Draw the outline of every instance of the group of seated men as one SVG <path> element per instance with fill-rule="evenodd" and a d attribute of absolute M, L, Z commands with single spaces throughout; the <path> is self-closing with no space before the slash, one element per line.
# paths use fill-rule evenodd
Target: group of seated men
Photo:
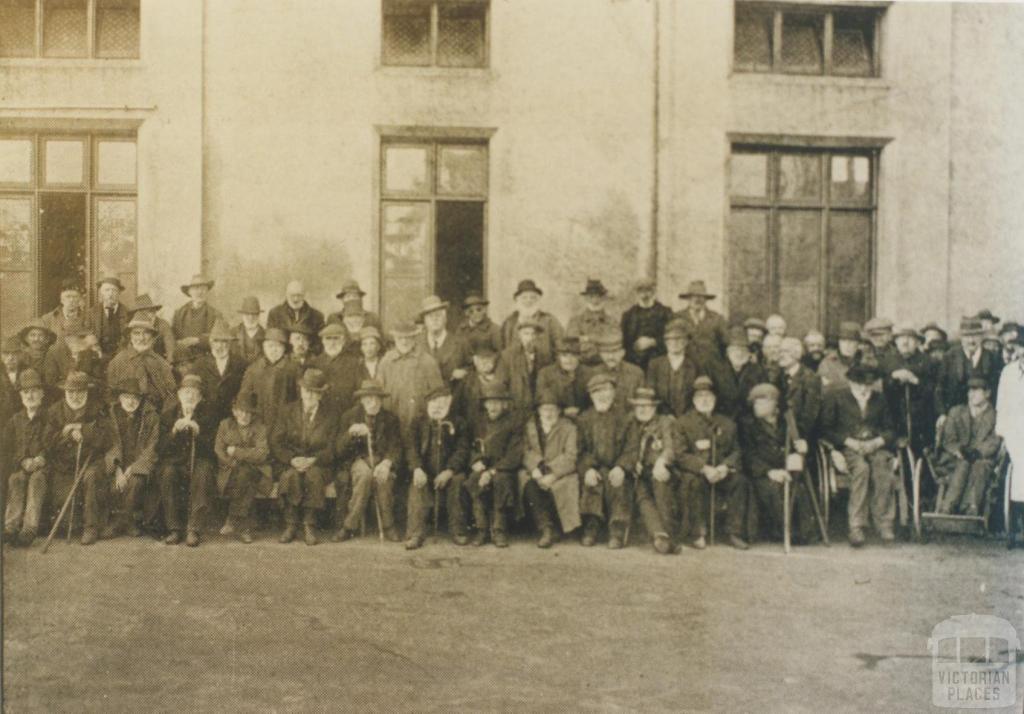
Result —
<path fill-rule="evenodd" d="M 398 542 L 402 520 L 406 549 L 420 548 L 443 514 L 454 543 L 507 547 L 509 530 L 521 519 L 533 524 L 543 549 L 574 533 L 585 547 L 606 539 L 609 548 L 626 547 L 636 513 L 657 553 L 677 553 L 683 543 L 702 550 L 715 533 L 740 550 L 756 539 L 780 539 L 791 513 L 794 541 L 813 544 L 820 536 L 813 514 L 808 455 L 822 443 L 849 480 L 848 541 L 859 548 L 872 524 L 883 544 L 895 538 L 895 449 L 907 446 L 919 453 L 938 442 L 937 458 L 950 475 L 940 511 L 976 515 L 999 447 L 994 407 L 1001 369 L 1024 355 L 1024 332 L 985 311 L 961 321 L 955 342 L 934 322 L 920 330 L 875 317 L 863 326 L 843 322 L 833 349 L 818 331 L 794 338 L 779 314 L 733 326 L 706 304 L 715 297 L 697 280 L 680 295 L 687 306 L 676 313 L 656 300 L 653 281 L 638 283 L 635 303 L 617 320 L 607 310 L 608 292 L 599 280 L 589 280 L 581 294 L 585 307 L 565 325 L 541 307 L 543 292 L 532 279 L 519 282 L 513 311 L 500 325 L 487 317 L 488 300 L 474 293 L 460 306 L 463 320 L 454 330 L 447 325 L 451 305 L 435 296 L 426 298 L 416 319 L 383 330 L 379 317 L 362 306 L 364 293 L 353 280 L 343 284 L 340 311 L 327 316 L 307 303 L 301 282 L 288 283 L 284 302 L 270 310 L 264 327 L 257 298 L 243 299 L 233 328 L 207 299 L 215 281 L 199 275 L 181 287 L 188 299 L 167 322 L 147 294 L 126 307 L 117 277 L 99 281 L 96 304 L 87 309 L 78 285 L 65 284 L 60 306 L 2 341 L 0 474 L 6 484 L 4 532 L 7 543 L 28 546 L 68 502 L 80 504 L 83 546 L 123 533 L 156 535 L 169 544 L 198 545 L 220 498 L 228 506 L 221 533 L 252 542 L 257 500 L 275 495 L 285 522 L 279 541 L 317 544 L 320 525 L 330 523 L 331 541 L 344 542 L 362 532 L 371 513 L 380 538 Z"/>

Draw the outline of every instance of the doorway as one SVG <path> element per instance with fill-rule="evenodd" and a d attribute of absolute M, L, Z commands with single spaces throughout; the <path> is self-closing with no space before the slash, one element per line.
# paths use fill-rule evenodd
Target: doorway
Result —
<path fill-rule="evenodd" d="M 483 293 L 483 278 L 484 270 L 483 239 L 484 227 L 483 202 L 469 202 L 438 201 L 436 212 L 436 237 L 434 283 L 434 292 L 443 300 L 450 302 L 449 315 L 449 324 L 453 326 L 461 320 L 463 300 L 472 292 Z"/>
<path fill-rule="evenodd" d="M 87 269 L 86 193 L 42 192 L 39 197 L 40 204 L 39 227 L 39 303 L 41 312 L 45 313 L 60 304 L 61 285 L 68 279 L 85 290 Z"/>

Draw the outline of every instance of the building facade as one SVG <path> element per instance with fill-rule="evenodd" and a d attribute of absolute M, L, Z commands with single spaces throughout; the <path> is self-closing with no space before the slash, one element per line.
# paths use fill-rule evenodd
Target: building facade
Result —
<path fill-rule="evenodd" d="M 230 315 L 248 293 L 274 305 L 291 277 L 304 278 L 310 303 L 328 312 L 338 308 L 334 294 L 345 277 L 357 277 L 388 323 L 410 316 L 427 293 L 458 301 L 470 290 L 484 290 L 497 317 L 509 311 L 516 282 L 530 276 L 544 288 L 548 310 L 567 316 L 587 277 L 601 277 L 623 308 L 636 278 L 656 274 L 661 299 L 672 306 L 689 279 L 704 278 L 732 319 L 779 310 L 798 328 L 834 331 L 839 321 L 883 313 L 899 320 L 946 322 L 987 305 L 998 314 L 1024 316 L 1016 255 L 1023 242 L 1024 210 L 1011 193 L 1024 177 L 1024 78 L 1016 70 L 1024 7 L 1013 5 L 672 0 L 174 0 L 6 0 L 0 8 L 0 333 L 56 305 L 58 285 L 69 276 L 87 285 L 112 272 L 171 307 L 183 300 L 177 286 L 201 269 L 218 279 L 211 301 Z"/>

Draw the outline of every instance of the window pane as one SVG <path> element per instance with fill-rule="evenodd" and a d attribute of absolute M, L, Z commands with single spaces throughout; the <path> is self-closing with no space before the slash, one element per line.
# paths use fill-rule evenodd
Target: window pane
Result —
<path fill-rule="evenodd" d="M 430 193 L 429 147 L 420 146 L 386 146 L 385 151 L 385 169 L 384 190 L 390 192 L 402 192 L 425 193 Z"/>
<path fill-rule="evenodd" d="M 382 250 L 383 276 L 382 297 L 384 301 L 385 318 L 390 323 L 415 317 L 422 298 L 428 294 L 428 246 L 430 219 L 430 208 L 428 203 L 385 203 L 382 208 Z"/>
<path fill-rule="evenodd" d="M 0 140 L 0 183 L 7 183 L 30 184 L 32 180 L 32 141 L 28 139 L 16 139 L 12 140 Z"/>
<path fill-rule="evenodd" d="M 87 57 L 87 23 L 86 0 L 46 0 L 43 6 L 43 55 L 49 57 Z"/>
<path fill-rule="evenodd" d="M 766 197 L 768 193 L 768 155 L 752 153 L 732 153 L 730 161 L 730 192 L 731 196 Z"/>
<path fill-rule="evenodd" d="M 778 262 L 779 298 L 778 311 L 785 316 L 796 334 L 803 334 L 806 330 L 818 327 L 819 307 L 819 261 L 821 237 L 821 213 L 817 211 L 799 211 L 783 210 L 778 212 Z"/>
<path fill-rule="evenodd" d="M 487 153 L 484 147 L 472 147 L 440 146 L 439 154 L 438 192 L 442 193 L 462 195 L 479 195 L 483 196 L 487 194 Z"/>
<path fill-rule="evenodd" d="M 9 271 L 29 271 L 33 269 L 31 249 L 32 227 L 32 199 L 27 197 L 0 198 L 0 270 Z"/>
<path fill-rule="evenodd" d="M 819 199 L 821 195 L 820 155 L 814 154 L 783 154 L 779 156 L 778 196 L 782 199 L 794 199 L 798 200 Z"/>
<path fill-rule="evenodd" d="M 871 159 L 865 156 L 833 155 L 831 159 L 831 170 L 830 187 L 832 201 L 843 201 L 867 204 L 871 202 Z"/>
<path fill-rule="evenodd" d="M 833 45 L 833 72 L 840 75 L 853 76 L 870 76 L 874 75 L 873 64 L 875 16 L 869 13 L 836 12 L 834 16 Z"/>
<path fill-rule="evenodd" d="M 772 33 L 773 18 L 772 13 L 742 8 L 737 8 L 735 24 L 734 43 L 734 64 L 737 69 L 748 71 L 770 71 L 772 62 Z"/>
<path fill-rule="evenodd" d="M 97 183 L 101 185 L 132 186 L 136 183 L 136 143 L 128 141 L 98 141 L 97 146 Z"/>
<path fill-rule="evenodd" d="M 0 0 L 0 57 L 30 57 L 35 55 L 35 0 Z"/>
<path fill-rule="evenodd" d="M 122 275 L 136 272 L 136 204 L 134 199 L 97 199 L 95 205 L 95 217 L 98 270 L 99 275 Z"/>
<path fill-rule="evenodd" d="M 823 41 L 823 26 L 821 16 L 801 14 L 784 13 L 783 20 L 781 56 L 783 69 L 793 72 L 804 73 L 821 73 L 823 69 L 822 51 Z"/>
<path fill-rule="evenodd" d="M 0 271 L 0 331 L 5 335 L 11 334 L 31 319 L 34 313 L 34 297 L 33 276 L 32 272 L 6 272 Z"/>
<path fill-rule="evenodd" d="M 464 5 L 451 5 L 441 4 L 439 8 L 437 58 L 439 65 L 454 67 L 482 67 L 485 63 L 486 12 L 488 7 L 484 4 Z"/>
<path fill-rule="evenodd" d="M 96 8 L 96 56 L 103 58 L 134 58 L 139 56 L 139 0 L 98 0 Z"/>
<path fill-rule="evenodd" d="M 430 40 L 431 27 L 430 12 L 430 5 L 425 3 L 413 3 L 407 4 L 385 1 L 382 24 L 383 63 L 387 65 L 407 65 L 418 66 L 429 65 L 431 61 Z"/>
<path fill-rule="evenodd" d="M 729 229 L 730 240 L 729 263 L 729 314 L 734 323 L 753 316 L 763 317 L 767 311 L 769 290 L 768 233 L 768 209 L 733 209 L 730 214 Z"/>
<path fill-rule="evenodd" d="M 871 281 L 871 249 L 872 221 L 870 212 L 830 211 L 829 223 L 827 277 L 828 313 L 828 332 L 837 335 L 839 323 L 843 321 L 863 322 L 868 316 Z"/>
<path fill-rule="evenodd" d="M 75 140 L 69 141 L 51 140 L 45 142 L 45 183 L 50 184 L 83 184 L 84 150 L 83 142 Z"/>

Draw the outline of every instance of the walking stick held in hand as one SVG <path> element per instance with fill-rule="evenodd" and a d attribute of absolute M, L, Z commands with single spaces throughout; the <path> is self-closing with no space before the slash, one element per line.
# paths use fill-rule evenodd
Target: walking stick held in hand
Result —
<path fill-rule="evenodd" d="M 807 471 L 805 462 L 799 476 L 807 491 L 815 519 L 824 545 L 830 544 L 822 512 L 817 499 L 816 491 L 810 481 L 810 477 Z M 790 409 L 786 411 L 787 446 L 787 454 L 789 453 L 794 439 L 799 438 L 794 415 Z"/>
<path fill-rule="evenodd" d="M 82 479 L 88 465 L 88 460 L 79 467 L 81 461 L 82 443 L 80 440 L 76 449 L 75 470 L 74 479 L 69 493 L 54 523 L 42 548 L 42 553 L 46 553 L 51 542 L 70 506 L 77 491 L 77 487 Z"/>
<path fill-rule="evenodd" d="M 710 484 L 709 507 L 709 541 L 710 545 L 715 546 L 716 502 L 716 482 L 712 481 Z M 712 431 L 711 438 L 710 461 L 709 465 L 713 467 L 716 466 L 717 456 L 717 440 L 718 430 L 716 426 Z"/>
<path fill-rule="evenodd" d="M 373 497 L 378 528 L 379 542 L 384 543 L 384 536 L 382 522 L 382 512 L 379 500 L 378 494 L 372 493 Z M 366 424 L 367 428 L 367 453 L 370 464 L 371 472 L 375 469 L 376 463 L 373 447 L 373 443 L 372 430 L 369 424 Z M 371 479 L 373 479 L 373 474 L 371 473 Z"/>

